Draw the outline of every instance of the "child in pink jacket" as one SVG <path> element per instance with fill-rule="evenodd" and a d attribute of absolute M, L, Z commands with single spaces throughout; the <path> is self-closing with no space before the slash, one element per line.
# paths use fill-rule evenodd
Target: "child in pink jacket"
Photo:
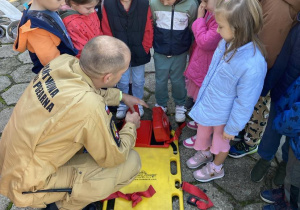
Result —
<path fill-rule="evenodd" d="M 198 18 L 194 22 L 192 26 L 192 30 L 195 38 L 194 48 L 190 60 L 189 64 L 184 74 L 186 78 L 186 82 L 187 96 L 196 101 L 199 90 L 206 75 L 213 56 L 215 50 L 218 44 L 222 37 L 217 33 L 217 29 L 218 25 L 215 20 L 214 14 L 215 0 L 203 0 L 198 9 Z M 189 138 L 184 141 L 183 145 L 188 148 L 192 148 L 195 140 L 195 136 Z M 192 129 L 197 130 L 197 125 L 193 120 L 186 125 Z M 207 11 L 205 15 L 205 10 Z"/>

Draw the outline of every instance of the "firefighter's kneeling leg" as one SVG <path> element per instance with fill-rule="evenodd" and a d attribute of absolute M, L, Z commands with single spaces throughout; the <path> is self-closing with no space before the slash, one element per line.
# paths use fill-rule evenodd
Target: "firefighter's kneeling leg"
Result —
<path fill-rule="evenodd" d="M 106 198 L 113 193 L 132 182 L 137 174 L 139 173 L 141 167 L 141 163 L 139 155 L 136 151 L 132 150 L 129 152 L 128 159 L 124 163 L 112 168 L 101 168 L 89 154 L 84 154 L 76 155 L 68 162 L 58 170 L 56 174 L 51 177 L 45 189 L 72 187 L 72 192 L 70 195 L 66 193 L 47 193 L 43 198 L 39 198 L 39 202 L 48 203 L 56 202 L 56 204 L 59 209 L 74 210 L 78 210 L 93 202 L 101 200 Z"/>

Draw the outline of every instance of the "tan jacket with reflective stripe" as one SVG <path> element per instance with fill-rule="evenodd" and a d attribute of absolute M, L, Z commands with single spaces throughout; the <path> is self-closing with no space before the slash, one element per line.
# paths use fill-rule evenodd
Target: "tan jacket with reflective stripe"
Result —
<path fill-rule="evenodd" d="M 90 78 L 81 70 L 78 59 L 69 55 L 61 55 L 48 64 L 31 82 L 17 103 L 10 119 L 4 130 L 0 144 L 0 193 L 8 197 L 18 206 L 31 206 L 33 198 L 31 194 L 23 195 L 22 192 L 42 189 L 46 181 L 58 168 L 64 164 L 84 146 L 90 154 L 101 167 L 112 167 L 123 163 L 126 159 L 130 150 L 135 146 L 136 128 L 134 124 L 128 122 L 119 133 L 121 141 L 118 148 L 114 136 L 116 135 L 112 128 L 112 114 L 107 114 L 105 105 L 119 105 L 119 90 L 112 88 L 105 90 L 96 90 Z"/>

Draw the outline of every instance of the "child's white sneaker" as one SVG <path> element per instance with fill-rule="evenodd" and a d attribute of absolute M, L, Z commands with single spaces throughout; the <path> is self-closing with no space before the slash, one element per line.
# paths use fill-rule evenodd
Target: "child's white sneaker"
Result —
<path fill-rule="evenodd" d="M 144 113 L 144 110 L 142 105 L 138 105 L 140 117 L 143 117 Z"/>
<path fill-rule="evenodd" d="M 198 126 L 198 125 L 195 121 L 191 121 L 187 123 L 187 127 L 193 130 L 197 130 Z"/>
<path fill-rule="evenodd" d="M 193 136 L 184 140 L 183 143 L 184 147 L 189 148 L 193 148 L 196 140 L 196 136 L 197 135 Z"/>
<path fill-rule="evenodd" d="M 119 119 L 124 119 L 126 115 L 128 108 L 126 105 L 120 105 L 117 109 L 116 118 Z"/>
<path fill-rule="evenodd" d="M 167 111 L 167 107 L 164 107 L 157 104 L 155 104 L 155 107 L 161 107 L 164 112 L 166 113 Z"/>
<path fill-rule="evenodd" d="M 217 171 L 213 166 L 213 162 L 210 162 L 208 163 L 200 169 L 194 172 L 193 175 L 196 180 L 202 182 L 208 182 L 212 180 L 217 179 L 224 177 L 224 168 L 222 167 L 220 171 Z"/>
<path fill-rule="evenodd" d="M 183 106 L 176 105 L 175 117 L 175 121 L 179 123 L 182 122 L 184 122 L 186 118 L 186 114 L 185 116 L 186 111 L 187 111 L 185 107 Z"/>

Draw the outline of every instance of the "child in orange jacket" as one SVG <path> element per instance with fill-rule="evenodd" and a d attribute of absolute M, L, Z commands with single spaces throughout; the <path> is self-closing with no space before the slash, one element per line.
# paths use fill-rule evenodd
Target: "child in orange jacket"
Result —
<path fill-rule="evenodd" d="M 35 73 L 38 73 L 43 67 L 52 60 L 57 57 L 61 54 L 65 54 L 76 55 L 78 52 L 74 47 L 65 27 L 62 21 L 59 16 L 56 12 L 61 5 L 63 1 L 51 0 L 33 0 L 31 4 L 23 11 L 23 15 L 20 21 L 18 29 L 18 36 L 14 44 L 14 50 L 21 52 L 24 52 L 27 48 L 34 66 L 31 70 Z"/>

